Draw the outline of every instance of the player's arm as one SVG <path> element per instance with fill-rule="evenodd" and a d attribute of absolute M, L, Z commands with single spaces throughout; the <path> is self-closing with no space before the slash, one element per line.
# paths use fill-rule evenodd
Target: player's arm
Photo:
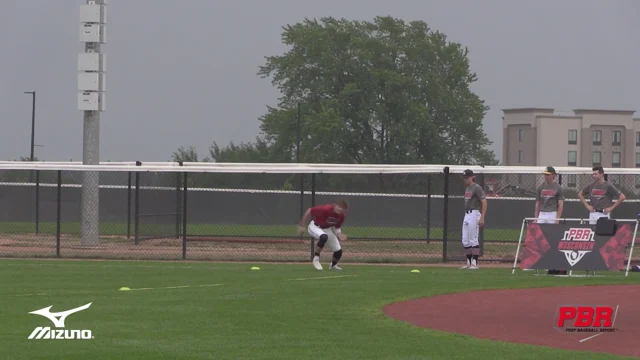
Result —
<path fill-rule="evenodd" d="M 616 198 L 617 196 L 617 201 L 615 201 L 612 205 L 612 206 L 607 209 L 607 212 L 611 212 L 618 206 L 626 199 L 626 196 L 618 189 L 613 184 L 609 184 L 609 186 L 608 190 L 612 196 L 612 198 Z"/>
<path fill-rule="evenodd" d="M 564 194 L 564 190 L 561 186 L 560 188 L 557 195 L 558 208 L 557 213 L 557 218 L 561 218 L 563 213 L 564 207 L 564 198 L 565 200 Z"/>
<path fill-rule="evenodd" d="M 320 215 L 323 211 L 323 207 L 321 206 L 316 206 L 314 207 L 308 208 L 299 222 L 298 227 L 298 234 L 300 234 L 304 233 L 305 226 L 310 220 L 312 216 L 316 216 Z"/>
<path fill-rule="evenodd" d="M 589 187 L 587 187 L 578 193 L 578 197 L 581 202 L 589 212 L 593 211 L 593 208 L 587 203 L 585 197 L 583 196 L 589 193 Z"/>
<path fill-rule="evenodd" d="M 534 209 L 534 218 L 538 218 L 540 210 L 541 190 L 542 187 L 538 187 L 536 195 L 536 199 Z"/>
<path fill-rule="evenodd" d="M 481 186 L 477 186 L 476 189 L 476 194 L 481 203 L 481 217 L 479 223 L 480 227 L 484 224 L 487 211 L 487 200 L 483 189 Z"/>
<path fill-rule="evenodd" d="M 342 223 L 342 221 L 339 223 L 334 227 L 336 235 L 340 241 L 345 241 L 347 240 L 347 236 L 342 232 L 342 227 L 341 229 Z"/>

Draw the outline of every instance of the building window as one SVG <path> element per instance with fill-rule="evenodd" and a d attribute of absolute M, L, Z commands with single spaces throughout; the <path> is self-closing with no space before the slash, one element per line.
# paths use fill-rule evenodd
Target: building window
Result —
<path fill-rule="evenodd" d="M 640 146 L 640 132 L 636 132 L 636 146 Z"/>
<path fill-rule="evenodd" d="M 608 175 L 608 181 L 609 181 L 616 186 L 619 186 L 620 184 L 620 175 L 618 174 L 610 174 L 612 175 Z"/>
<path fill-rule="evenodd" d="M 635 159 L 636 167 L 640 167 L 640 153 L 636 152 L 638 153 L 635 153 Z"/>
<path fill-rule="evenodd" d="M 568 154 L 568 166 L 577 166 L 577 152 L 575 151 L 569 151 Z"/>
<path fill-rule="evenodd" d="M 519 129 L 519 135 L 518 133 L 519 141 L 522 142 L 524 138 L 524 129 Z"/>
<path fill-rule="evenodd" d="M 595 166 L 600 166 L 601 164 L 601 152 L 600 152 L 597 151 L 592 153 L 592 165 Z"/>
<path fill-rule="evenodd" d="M 613 152 L 612 155 L 612 167 L 616 167 L 617 168 L 621 167 L 621 153 L 619 152 Z"/>
<path fill-rule="evenodd" d="M 622 137 L 621 131 L 613 131 L 613 137 L 612 146 L 620 146 L 621 144 L 621 135 Z"/>
<path fill-rule="evenodd" d="M 576 145 L 577 143 L 577 130 L 573 129 L 568 131 L 568 144 L 571 145 Z"/>
<path fill-rule="evenodd" d="M 569 187 L 576 187 L 577 185 L 576 179 L 576 175 L 574 174 L 567 174 L 566 177 L 566 186 Z"/>
<path fill-rule="evenodd" d="M 594 130 L 592 135 L 593 145 L 601 145 L 602 143 L 602 131 L 600 130 Z"/>
<path fill-rule="evenodd" d="M 523 152 L 522 150 L 519 150 L 518 155 L 518 162 L 521 163 L 524 161 L 524 157 Z"/>

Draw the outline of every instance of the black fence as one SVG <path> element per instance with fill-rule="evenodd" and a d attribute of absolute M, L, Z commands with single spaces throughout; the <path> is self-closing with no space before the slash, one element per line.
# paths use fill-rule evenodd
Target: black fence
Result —
<path fill-rule="evenodd" d="M 331 202 L 338 198 L 347 200 L 351 206 L 343 229 L 349 238 L 343 245 L 345 262 L 423 263 L 462 260 L 463 256 L 461 237 L 464 203 L 464 187 L 461 175 L 444 168 L 440 174 L 232 174 L 175 172 L 157 173 L 144 171 L 87 173 L 76 171 L 30 171 L 0 170 L 0 257 L 62 257 L 136 259 L 192 259 L 213 260 L 308 261 L 312 255 L 313 241 L 308 235 L 296 236 L 296 225 L 307 207 Z M 488 199 L 488 211 L 485 225 L 480 234 L 482 261 L 513 262 L 524 217 L 534 217 L 535 190 L 544 181 L 541 174 L 478 174 L 476 180 L 484 189 Z M 84 243 L 82 232 L 82 176 L 99 176 L 99 202 L 94 211 L 83 216 L 99 222 L 100 242 L 90 246 Z M 577 198 L 577 193 L 592 181 L 589 175 L 560 175 L 558 181 L 563 187 L 566 198 L 563 218 L 588 218 L 588 212 Z M 620 219 L 637 219 L 640 183 L 634 174 L 608 177 L 626 195 L 627 200 L 616 209 L 613 216 Z"/>

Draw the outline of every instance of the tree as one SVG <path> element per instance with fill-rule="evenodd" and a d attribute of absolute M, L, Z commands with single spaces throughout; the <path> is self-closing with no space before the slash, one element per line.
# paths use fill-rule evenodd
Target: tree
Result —
<path fill-rule="evenodd" d="M 267 57 L 257 74 L 264 78 L 270 77 L 282 95 L 276 108 L 269 107 L 267 114 L 260 118 L 264 138 L 277 154 L 286 154 L 289 159 L 294 159 L 296 140 L 296 105 L 303 103 L 301 154 L 304 162 L 411 164 L 415 163 L 496 164 L 495 154 L 486 147 L 491 144 L 482 127 L 482 120 L 488 108 L 469 88 L 478 78 L 470 69 L 467 49 L 456 43 L 449 42 L 444 34 L 432 30 L 422 21 L 407 22 L 387 16 L 375 18 L 373 22 L 351 21 L 329 17 L 305 21 L 284 27 L 281 40 L 291 48 L 283 55 Z"/>
<path fill-rule="evenodd" d="M 191 146 L 188 148 L 181 146 L 173 153 L 171 161 L 176 162 L 199 162 L 199 158 L 196 147 Z M 207 162 L 210 160 L 206 157 L 201 161 Z"/>

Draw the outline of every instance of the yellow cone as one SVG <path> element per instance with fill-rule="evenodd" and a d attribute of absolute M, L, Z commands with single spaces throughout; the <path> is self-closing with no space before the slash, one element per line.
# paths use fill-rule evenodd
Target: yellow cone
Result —
<path fill-rule="evenodd" d="M 420 270 L 416 269 L 411 270 L 412 273 L 420 273 Z"/>
<path fill-rule="evenodd" d="M 250 269 L 252 270 L 260 270 L 260 268 L 256 266 L 255 266 Z"/>
<path fill-rule="evenodd" d="M 131 289 L 127 287 L 122 287 L 118 290 L 123 291 L 128 291 Z"/>

